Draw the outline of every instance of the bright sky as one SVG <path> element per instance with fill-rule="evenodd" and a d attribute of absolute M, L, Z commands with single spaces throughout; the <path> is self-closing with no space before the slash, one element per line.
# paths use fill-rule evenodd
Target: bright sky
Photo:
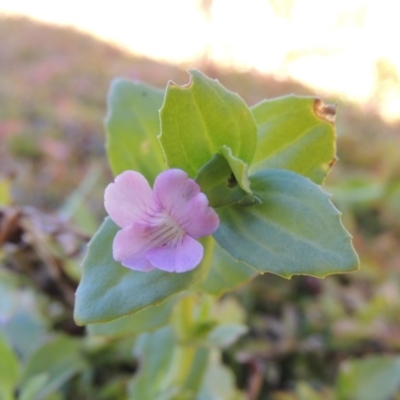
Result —
<path fill-rule="evenodd" d="M 393 0 L 337 0 L 333 1 L 313 0 L 117 0 L 110 2 L 86 0 L 70 0 L 66 2 L 56 2 L 48 0 L 0 0 L 0 12 L 24 15 L 43 21 L 72 26 L 119 45 L 137 53 L 158 59 L 179 62 L 187 62 L 207 56 L 222 64 L 242 68 L 250 68 L 275 74 L 280 77 L 290 76 L 325 91 L 348 97 L 366 103 L 378 97 L 375 79 L 377 61 L 400 78 L 400 53 L 398 45 L 400 37 L 400 2 Z M 387 119 L 400 119 L 400 83 L 392 80 L 379 87 L 380 108 Z M 209 5 L 208 12 L 201 5 Z"/>

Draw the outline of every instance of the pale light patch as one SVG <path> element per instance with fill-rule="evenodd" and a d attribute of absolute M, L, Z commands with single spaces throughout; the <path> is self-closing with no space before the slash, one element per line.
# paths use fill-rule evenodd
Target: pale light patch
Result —
<path fill-rule="evenodd" d="M 375 107 L 385 119 L 392 121 L 400 119 L 400 89 L 386 91 L 377 102 L 374 89 L 383 83 L 377 79 L 375 68 L 380 59 L 388 60 L 400 76 L 400 54 L 395 38 L 400 38 L 400 25 L 398 21 L 398 2 L 391 0 L 339 0 L 328 3 L 318 0 L 249 0 L 245 2 L 228 0 L 215 0 L 206 7 L 201 7 L 208 2 L 196 0 L 151 0 L 126 2 L 122 0 L 106 2 L 72 0 L 55 5 L 48 0 L 3 0 L 0 5 L 0 12 L 27 16 L 42 21 L 75 27 L 133 52 L 163 61 L 185 63 L 193 67 L 197 60 L 210 59 L 218 64 L 242 70 L 254 70 L 275 75 L 279 79 L 292 78 L 314 87 L 320 95 L 331 94 Z"/>

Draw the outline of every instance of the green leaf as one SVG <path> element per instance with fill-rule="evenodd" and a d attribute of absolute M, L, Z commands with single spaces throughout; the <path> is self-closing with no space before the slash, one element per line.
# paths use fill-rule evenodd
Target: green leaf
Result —
<path fill-rule="evenodd" d="M 338 377 L 336 387 L 338 400 L 385 400 L 393 398 L 394 395 L 399 392 L 400 382 L 400 357 L 378 356 L 370 356 L 363 359 L 349 361 L 342 364 Z"/>
<path fill-rule="evenodd" d="M 9 321 L 18 306 L 18 304 L 20 297 L 20 293 L 18 293 L 18 286 L 17 282 L 13 282 L 9 273 L 5 269 L 1 269 L 0 272 L 0 320 Z M 4 326 L 4 322 L 2 325 Z"/>
<path fill-rule="evenodd" d="M 209 78 L 197 70 L 190 70 L 191 81 L 188 85 L 180 87 L 170 81 L 168 85 L 164 102 L 160 112 L 161 124 L 161 131 L 160 140 L 166 156 L 167 162 L 170 168 L 179 168 L 185 170 L 191 177 L 195 177 L 199 169 L 211 159 L 214 154 L 220 152 L 221 147 L 225 145 L 231 149 L 234 156 L 249 164 L 254 156 L 257 137 L 257 128 L 251 112 L 243 100 L 237 95 L 227 90 L 217 81 Z"/>
<path fill-rule="evenodd" d="M 87 327 L 90 334 L 95 335 L 110 336 L 114 338 L 118 336 L 135 335 L 139 333 L 153 331 L 168 323 L 173 306 L 177 300 L 177 296 L 173 296 L 157 306 L 150 306 L 133 315 L 127 316 L 111 322 L 99 324 L 92 324 Z"/>
<path fill-rule="evenodd" d="M 87 368 L 86 364 L 80 353 L 80 345 L 79 341 L 66 337 L 61 336 L 45 344 L 36 351 L 29 360 L 25 367 L 20 381 L 21 387 L 31 384 L 33 378 L 43 374 L 48 378 L 40 390 L 36 398 L 41 399 L 49 395 L 58 389 L 76 374 Z"/>
<path fill-rule="evenodd" d="M 0 400 L 10 400 L 14 399 L 14 391 L 16 383 L 18 378 L 19 372 L 19 363 L 17 358 L 13 351 L 9 346 L 5 338 L 0 331 Z"/>
<path fill-rule="evenodd" d="M 62 219 L 71 221 L 74 226 L 83 232 L 92 236 L 98 227 L 98 219 L 96 213 L 90 206 L 87 200 L 90 196 L 102 173 L 102 168 L 96 164 L 92 164 L 81 181 L 78 187 L 75 188 L 72 193 L 70 193 L 58 210 L 58 213 Z"/>
<path fill-rule="evenodd" d="M 161 393 L 171 385 L 171 378 L 176 371 L 173 367 L 171 361 L 176 350 L 176 345 L 173 333 L 171 327 L 165 327 L 153 333 L 141 335 L 135 348 L 135 353 L 141 361 L 139 372 L 134 378 L 130 387 L 130 399 L 152 400 L 158 398 L 158 394 Z"/>
<path fill-rule="evenodd" d="M 205 238 L 201 241 L 205 247 L 205 254 L 201 264 L 193 270 L 185 273 L 169 273 L 158 270 L 147 272 L 133 271 L 124 267 L 113 259 L 112 252 L 112 242 L 119 228 L 115 225 L 111 219 L 107 218 L 89 244 L 88 252 L 83 263 L 83 275 L 76 294 L 76 300 L 74 314 L 75 321 L 80 325 L 111 321 L 118 318 L 135 313 L 151 305 L 157 305 L 172 295 L 185 290 L 205 279 L 208 272 L 212 256 L 211 237 Z"/>
<path fill-rule="evenodd" d="M 130 387 L 130 399 L 134 400 L 138 399 L 143 400 L 189 400 L 199 398 L 196 395 L 202 383 L 204 374 L 206 373 L 208 364 L 208 350 L 204 348 L 199 348 L 192 346 L 179 345 L 176 340 L 171 327 L 165 327 L 151 334 L 144 334 L 140 336 L 135 347 L 135 353 L 138 357 L 140 361 L 139 372 L 132 381 Z"/>
<path fill-rule="evenodd" d="M 213 307 L 211 316 L 220 324 L 243 324 L 248 320 L 247 316 L 246 311 L 242 305 L 236 297 L 230 296 L 226 296 L 221 299 L 215 302 Z"/>
<path fill-rule="evenodd" d="M 252 192 L 250 188 L 250 182 L 248 176 L 248 164 L 244 162 L 240 159 L 234 156 L 231 149 L 225 145 L 221 147 L 220 151 L 223 156 L 227 161 L 238 184 L 246 193 L 251 194 Z"/>
<path fill-rule="evenodd" d="M 213 295 L 219 296 L 229 291 L 233 290 L 239 286 L 251 280 L 256 275 L 256 271 L 249 266 L 241 262 L 238 262 L 232 258 L 229 254 L 218 245 L 214 247 L 213 261 L 208 275 L 204 282 L 200 283 L 197 287 L 201 290 Z"/>
<path fill-rule="evenodd" d="M 252 172 L 270 168 L 291 170 L 309 178 L 316 183 L 321 183 L 336 159 L 334 119 L 337 107 L 330 105 L 324 105 L 321 100 L 309 97 L 300 97 L 292 95 L 270 100 L 266 100 L 252 107 L 252 112 L 258 126 L 258 139 L 256 151 L 251 168 Z"/>
<path fill-rule="evenodd" d="M 11 180 L 4 177 L 0 176 L 0 206 L 7 206 L 11 204 Z"/>
<path fill-rule="evenodd" d="M 192 392 L 192 395 L 187 400 L 194 398 L 194 393 L 198 394 L 197 393 L 200 389 L 209 364 L 209 350 L 198 346 L 192 361 L 190 370 L 188 373 L 184 383 L 183 388 L 187 390 Z"/>
<path fill-rule="evenodd" d="M 166 167 L 163 152 L 157 137 L 160 131 L 158 111 L 161 107 L 164 97 L 162 92 L 152 87 L 122 79 L 117 79 L 112 82 L 108 97 L 108 114 L 105 121 L 107 133 L 107 152 L 111 168 L 115 176 L 126 170 L 136 170 L 143 174 L 151 184 L 155 177 Z"/>
<path fill-rule="evenodd" d="M 223 348 L 230 346 L 234 343 L 243 335 L 247 333 L 248 329 L 247 325 L 235 323 L 230 324 L 224 324 L 218 325 L 209 333 L 204 341 L 208 345 Z"/>
<path fill-rule="evenodd" d="M 45 373 L 37 375 L 36 375 L 29 379 L 25 385 L 21 388 L 21 392 L 19 397 L 18 400 L 35 400 L 41 389 L 44 387 L 48 380 L 49 376 Z"/>
<path fill-rule="evenodd" d="M 252 190 L 263 202 L 248 207 L 232 206 L 218 209 L 221 222 L 214 236 L 218 243 L 236 259 L 243 261 L 262 273 L 271 272 L 288 278 L 296 274 L 304 274 L 324 278 L 327 274 L 355 271 L 358 267 L 358 258 L 351 243 L 351 236 L 342 225 L 339 212 L 331 203 L 328 196 L 320 187 L 309 180 L 290 171 L 280 170 L 266 170 L 258 173 L 251 177 Z"/>
<path fill-rule="evenodd" d="M 341 182 L 329 188 L 332 193 L 336 203 L 346 207 L 352 206 L 353 207 L 370 207 L 384 199 L 387 192 L 386 182 L 373 182 L 369 177 L 364 179 L 359 179 L 341 180 Z"/>
<path fill-rule="evenodd" d="M 307 382 L 303 381 L 299 381 L 296 385 L 296 393 L 297 395 L 296 400 L 334 400 L 334 397 L 330 390 L 325 388 L 319 392 L 315 389 Z"/>
<path fill-rule="evenodd" d="M 3 328 L 4 333 L 23 360 L 30 356 L 43 342 L 47 329 L 47 322 L 41 317 L 37 311 L 38 310 L 26 309 L 18 309 L 9 319 L 4 325 Z"/>
<path fill-rule="evenodd" d="M 219 351 L 216 350 L 212 351 L 209 363 L 200 392 L 196 398 L 200 399 L 215 400 L 221 399 L 228 400 L 245 400 L 245 395 L 237 390 L 235 384 L 235 378 L 231 370 L 227 368 L 221 360 L 221 356 Z"/>
<path fill-rule="evenodd" d="M 241 201 L 249 196 L 238 184 L 226 159 L 221 154 L 214 154 L 210 161 L 200 168 L 195 180 L 201 188 L 201 191 L 207 196 L 210 206 L 216 208 L 241 202 Z"/>

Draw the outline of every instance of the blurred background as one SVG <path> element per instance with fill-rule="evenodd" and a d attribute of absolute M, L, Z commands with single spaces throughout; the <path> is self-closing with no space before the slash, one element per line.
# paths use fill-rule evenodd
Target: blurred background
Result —
<path fill-rule="evenodd" d="M 179 63 L 188 66 L 206 61 L 224 67 L 247 72 L 252 71 L 271 74 L 278 79 L 292 78 L 316 88 L 366 104 L 370 102 L 389 120 L 398 118 L 400 106 L 400 87 L 393 84 L 400 67 L 400 56 L 394 43 L 400 36 L 400 28 L 397 22 L 398 4 L 389 0 L 339 0 L 329 4 L 316 0 L 256 0 L 240 1 L 218 0 L 171 0 L 167 2 L 158 0 L 130 1 L 116 0 L 112 3 L 72 0 L 65 4 L 53 6 L 46 0 L 31 1 L 27 0 L 2 1 L 0 12 L 10 15 L 24 15 L 42 22 L 71 27 L 113 44 L 136 55 L 170 63 Z M 380 91 L 380 99 L 376 101 L 376 91 Z"/>
<path fill-rule="evenodd" d="M 319 280 L 308 277 L 298 277 L 288 281 L 272 275 L 260 277 L 234 292 L 247 315 L 250 333 L 225 353 L 225 360 L 234 370 L 238 386 L 245 389 L 252 379 L 259 380 L 259 399 L 323 399 L 393 399 L 400 384 L 400 370 L 389 367 L 400 349 L 400 70 L 398 3 L 390 0 L 339 0 L 330 3 L 316 0 L 162 0 L 97 2 L 72 0 L 56 4 L 48 1 L 4 0 L 0 4 L 0 203 L 5 204 L 0 210 L 0 327 L 20 353 L 26 357 L 42 344 L 45 335 L 57 332 L 79 337 L 83 331 L 72 322 L 73 294 L 80 274 L 79 265 L 84 245 L 97 228 L 105 213 L 102 204 L 103 189 L 112 178 L 106 163 L 103 126 L 109 82 L 113 77 L 122 76 L 164 88 L 170 79 L 180 84 L 188 82 L 187 68 L 198 68 L 244 98 L 250 106 L 261 100 L 286 94 L 315 95 L 339 104 L 337 127 L 339 160 L 326 182 L 327 189 L 342 212 L 345 225 L 353 235 L 362 266 L 360 272 Z M 107 373 L 123 377 L 135 370 L 134 361 L 116 353 L 93 367 L 99 387 L 107 384 Z M 360 382 L 371 383 L 364 397 L 340 397 L 337 393 L 350 385 L 356 391 Z M 374 392 L 376 387 L 388 386 L 392 384 L 390 393 Z M 369 364 L 357 364 L 366 359 Z"/>

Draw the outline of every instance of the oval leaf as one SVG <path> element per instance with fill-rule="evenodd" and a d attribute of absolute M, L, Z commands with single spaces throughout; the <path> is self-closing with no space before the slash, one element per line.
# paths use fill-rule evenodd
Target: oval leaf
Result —
<path fill-rule="evenodd" d="M 44 399 L 64 385 L 71 377 L 82 371 L 86 370 L 88 367 L 80 351 L 81 344 L 78 340 L 60 336 L 38 348 L 26 364 L 21 377 L 20 384 L 22 388 L 32 383 L 32 379 L 38 376 L 45 374 L 47 378 L 44 380 L 44 384 L 40 389 L 40 391 L 36 398 Z"/>
<path fill-rule="evenodd" d="M 108 97 L 108 114 L 105 121 L 107 136 L 107 142 L 106 146 L 109 162 L 115 176 L 124 171 L 132 169 L 142 173 L 151 184 L 155 178 L 166 167 L 163 152 L 157 137 L 159 133 L 159 117 L 158 112 L 161 107 L 164 97 L 162 91 L 146 85 L 136 83 L 123 79 L 116 79 L 112 82 Z"/>
<path fill-rule="evenodd" d="M 171 385 L 171 375 L 176 372 L 176 367 L 172 364 L 173 355 L 176 350 L 176 344 L 173 332 L 170 327 L 165 327 L 155 332 L 141 335 L 136 343 L 134 352 L 140 361 L 139 373 L 135 375 L 131 381 L 129 391 L 129 399 L 142 399 L 144 400 L 157 399 L 160 392 L 165 392 Z M 166 397 L 167 399 L 172 397 Z"/>
<path fill-rule="evenodd" d="M 268 170 L 255 174 L 251 179 L 252 189 L 263 202 L 248 207 L 232 206 L 218 209 L 221 222 L 214 236 L 218 243 L 236 259 L 243 261 L 262 273 L 271 272 L 287 278 L 295 274 L 303 274 L 321 277 L 334 273 L 354 271 L 358 268 L 358 259 L 351 242 L 351 236 L 342 225 L 339 212 L 329 200 L 329 196 L 320 187 L 309 180 L 290 171 L 280 170 Z"/>
<path fill-rule="evenodd" d="M 309 178 L 315 182 L 320 184 L 336 160 L 336 153 L 334 121 L 336 106 L 326 105 L 319 99 L 308 97 L 300 97 L 292 95 L 270 100 L 266 100 L 252 107 L 252 112 L 258 127 L 258 143 L 251 168 L 252 172 L 270 168 L 291 170 Z"/>
<path fill-rule="evenodd" d="M 166 156 L 167 162 L 170 168 L 180 168 L 186 171 L 190 177 L 195 177 L 199 168 L 208 162 L 214 154 L 219 152 L 221 147 L 225 145 L 231 149 L 234 156 L 250 165 L 255 149 L 257 137 L 257 128 L 251 112 L 245 103 L 238 95 L 227 90 L 217 81 L 209 78 L 197 70 L 190 70 L 191 81 L 188 85 L 181 87 L 170 82 L 167 89 L 164 103 L 160 112 L 161 124 L 161 131 L 160 140 Z"/>
<path fill-rule="evenodd" d="M 18 379 L 19 371 L 19 363 L 17 357 L 13 351 L 10 347 L 1 331 L 0 332 L 0 399 L 13 399 L 14 392 L 16 383 Z"/>
<path fill-rule="evenodd" d="M 237 323 L 231 323 L 229 324 L 222 324 L 217 326 L 209 333 L 204 341 L 205 344 L 214 347 L 224 348 L 228 347 L 232 345 L 242 336 L 248 332 L 248 328 L 246 325 Z"/>
<path fill-rule="evenodd" d="M 21 387 L 20 395 L 17 400 L 33 400 L 37 399 L 37 395 L 39 394 L 41 389 L 44 388 L 49 378 L 49 375 L 45 373 L 37 375 L 36 375 L 30 378 L 22 388 Z"/>
<path fill-rule="evenodd" d="M 358 400 L 385 400 L 394 398 L 395 394 L 398 393 L 400 382 L 400 358 L 383 355 L 373 355 L 360 359 L 356 359 L 347 361 L 342 364 L 338 375 L 336 387 L 338 399 L 341 400 L 351 399 Z"/>
<path fill-rule="evenodd" d="M 128 336 L 136 335 L 143 332 L 151 332 L 167 324 L 169 320 L 172 309 L 178 299 L 178 296 L 173 296 L 157 306 L 150 306 L 133 315 L 126 316 L 117 320 L 106 323 L 94 324 L 89 324 L 88 329 L 89 333 L 93 335 L 108 336 L 113 338 L 123 336 Z"/>
<path fill-rule="evenodd" d="M 201 264 L 193 270 L 186 273 L 169 273 L 158 270 L 147 272 L 133 271 L 122 266 L 112 258 L 112 246 L 113 240 L 119 228 L 115 225 L 111 219 L 107 218 L 89 244 L 88 252 L 83 263 L 83 275 L 77 290 L 74 314 L 75 321 L 80 325 L 111 321 L 124 316 L 136 313 L 148 306 L 158 304 L 174 294 L 187 289 L 203 280 L 207 275 L 212 255 L 212 250 L 204 241 L 211 241 L 211 237 L 205 238 L 202 243 L 205 247 L 205 255 Z"/>

